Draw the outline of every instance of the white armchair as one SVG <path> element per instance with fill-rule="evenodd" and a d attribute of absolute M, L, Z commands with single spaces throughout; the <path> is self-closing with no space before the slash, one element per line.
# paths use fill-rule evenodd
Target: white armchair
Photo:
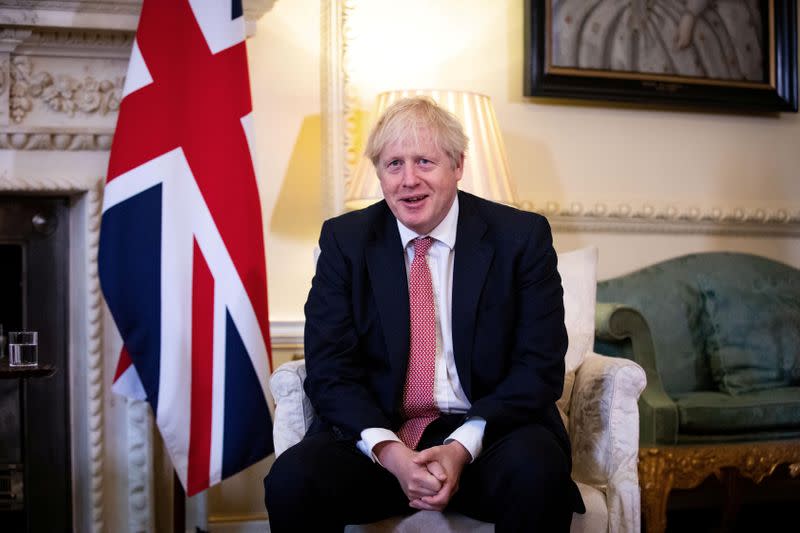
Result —
<path fill-rule="evenodd" d="M 640 497 L 637 469 L 639 425 L 637 402 L 646 382 L 644 370 L 631 360 L 603 356 L 590 352 L 594 330 L 594 302 L 596 250 L 589 249 L 559 255 L 559 267 L 565 291 L 566 322 L 570 341 L 564 391 L 559 407 L 570 435 L 573 455 L 573 476 L 582 494 L 587 510 L 586 514 L 573 516 L 571 532 L 611 532 L 638 533 L 640 529 Z M 276 404 L 273 431 L 276 456 L 302 439 L 313 420 L 314 411 L 302 387 L 306 374 L 304 361 L 293 361 L 280 366 L 270 377 L 270 388 Z M 487 532 L 495 530 L 493 526 L 455 513 L 421 511 L 404 518 L 394 518 L 364 526 L 349 526 L 348 531 L 448 532 L 453 531 Z"/>

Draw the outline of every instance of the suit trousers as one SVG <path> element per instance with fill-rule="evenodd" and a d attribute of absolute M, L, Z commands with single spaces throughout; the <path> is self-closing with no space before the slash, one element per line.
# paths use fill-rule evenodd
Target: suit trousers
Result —
<path fill-rule="evenodd" d="M 277 458 L 265 480 L 265 500 L 272 533 L 296 531 L 341 532 L 347 524 L 363 524 L 414 512 L 394 475 L 359 451 L 352 440 L 337 440 L 329 430 L 308 436 Z M 574 506 L 574 488 L 570 476 L 570 460 L 552 432 L 537 424 L 529 424 L 515 429 L 486 446 L 477 459 L 463 468 L 458 490 L 446 508 L 482 521 L 494 523 L 497 532 L 569 532 Z M 455 417 L 445 415 L 431 424 L 425 431 L 418 449 L 439 445 L 454 428 Z"/>

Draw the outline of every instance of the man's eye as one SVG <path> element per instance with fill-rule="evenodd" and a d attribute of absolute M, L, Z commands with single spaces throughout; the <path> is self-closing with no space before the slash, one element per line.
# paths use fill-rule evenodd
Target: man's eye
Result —
<path fill-rule="evenodd" d="M 417 162 L 421 165 L 428 165 L 432 164 L 432 161 L 429 160 L 424 158 L 422 158 Z"/>
<path fill-rule="evenodd" d="M 395 160 L 392 160 L 387 163 L 387 167 L 397 167 L 401 164 L 400 160 Z"/>

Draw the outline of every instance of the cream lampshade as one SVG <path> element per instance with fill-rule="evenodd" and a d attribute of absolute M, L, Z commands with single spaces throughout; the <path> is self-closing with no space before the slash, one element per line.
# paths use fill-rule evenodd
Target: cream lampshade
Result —
<path fill-rule="evenodd" d="M 416 96 L 427 96 L 459 118 L 469 139 L 464 171 L 459 188 L 490 200 L 514 206 L 517 199 L 511 182 L 505 150 L 498 123 L 489 96 L 470 92 L 443 90 L 405 90 L 384 92 L 378 95 L 373 120 L 381 116 L 386 108 L 399 99 Z M 367 206 L 383 198 L 378 178 L 370 160 L 362 156 L 348 185 L 345 203 L 346 209 L 352 210 Z"/>

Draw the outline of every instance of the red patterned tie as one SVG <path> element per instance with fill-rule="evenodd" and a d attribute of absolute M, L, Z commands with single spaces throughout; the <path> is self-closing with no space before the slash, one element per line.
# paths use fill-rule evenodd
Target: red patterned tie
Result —
<path fill-rule="evenodd" d="M 435 357 L 436 353 L 436 321 L 431 275 L 426 260 L 426 254 L 433 241 L 429 236 L 414 240 L 414 258 L 411 265 L 409 279 L 410 313 L 410 352 L 407 375 L 404 390 L 402 412 L 406 420 L 397 432 L 402 442 L 412 449 L 416 447 L 424 430 L 439 414 L 434 398 Z"/>

